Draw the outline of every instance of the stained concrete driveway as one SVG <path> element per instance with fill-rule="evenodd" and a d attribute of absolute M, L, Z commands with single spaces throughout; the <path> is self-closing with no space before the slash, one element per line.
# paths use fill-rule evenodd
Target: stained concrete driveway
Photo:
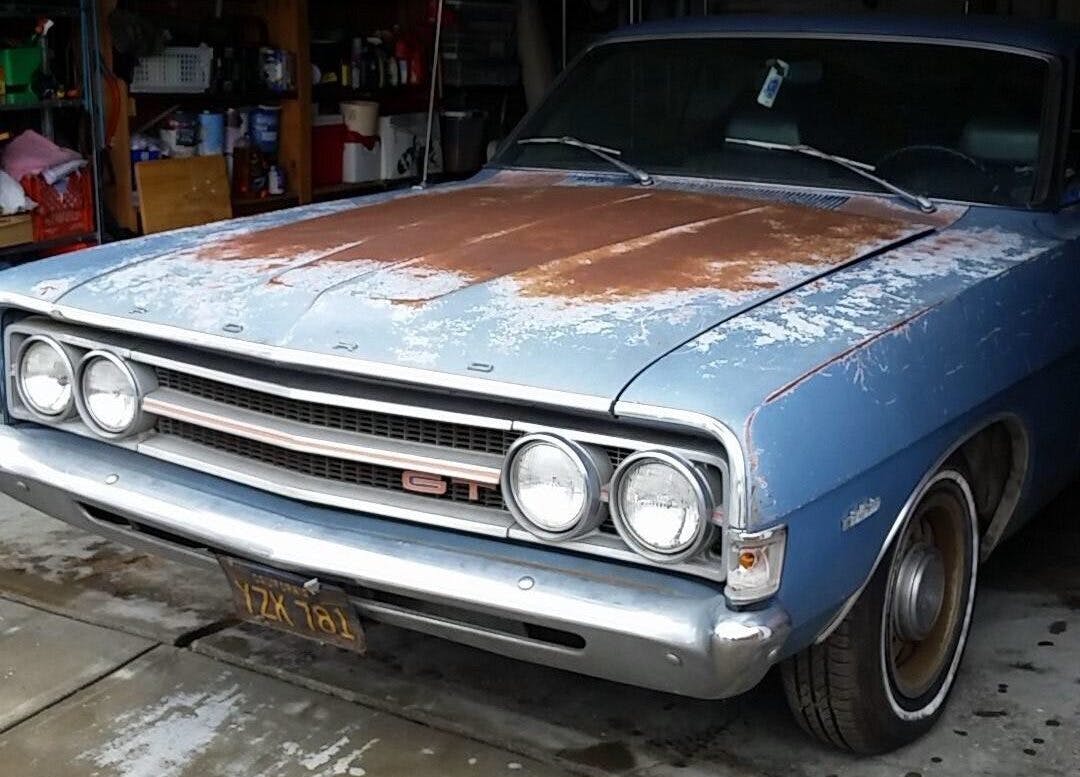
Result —
<path fill-rule="evenodd" d="M 943 721 L 927 738 L 885 757 L 855 760 L 808 740 L 790 721 L 775 676 L 741 698 L 721 703 L 696 702 L 533 666 L 377 624 L 370 625 L 370 656 L 364 659 L 233 621 L 223 580 L 121 549 L 8 502 L 0 502 L 0 598 L 0 682 L 0 773 L 17 777 L 55 776 L 293 775 L 558 774 L 927 777 L 1080 776 L 1080 516 L 1079 485 L 1002 548 L 984 569 L 971 646 Z"/>

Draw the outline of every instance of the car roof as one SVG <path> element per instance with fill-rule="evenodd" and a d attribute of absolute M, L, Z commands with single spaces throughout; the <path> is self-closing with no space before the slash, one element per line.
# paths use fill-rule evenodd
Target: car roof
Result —
<path fill-rule="evenodd" d="M 785 35 L 881 37 L 981 44 L 990 47 L 1009 47 L 1072 58 L 1080 44 L 1080 26 L 1067 23 L 985 15 L 955 16 L 915 16 L 872 13 L 839 15 L 779 15 L 733 14 L 702 16 L 643 23 L 621 28 L 607 37 L 606 41 L 692 35 L 726 34 Z"/>

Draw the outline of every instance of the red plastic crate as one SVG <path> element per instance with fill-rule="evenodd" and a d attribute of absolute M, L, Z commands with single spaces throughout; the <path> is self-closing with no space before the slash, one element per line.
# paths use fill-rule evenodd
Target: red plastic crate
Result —
<path fill-rule="evenodd" d="M 83 169 L 69 175 L 66 181 L 50 186 L 39 176 L 26 176 L 20 181 L 28 196 L 38 204 L 32 212 L 32 226 L 35 241 L 45 241 L 73 235 L 88 234 L 94 232 L 94 213 L 92 176 L 89 170 Z"/>

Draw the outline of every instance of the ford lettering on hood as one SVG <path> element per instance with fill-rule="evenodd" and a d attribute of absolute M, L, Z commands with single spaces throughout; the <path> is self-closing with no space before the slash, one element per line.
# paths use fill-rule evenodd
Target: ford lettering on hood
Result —
<path fill-rule="evenodd" d="M 555 185 L 549 176 L 503 174 L 484 183 L 427 191 L 305 218 L 297 217 L 193 240 L 177 239 L 174 246 L 132 259 L 56 291 L 54 302 L 83 311 L 126 316 L 138 321 L 270 345 L 611 399 L 643 367 L 701 332 L 762 301 L 926 230 L 903 221 L 706 192 L 621 186 Z"/>

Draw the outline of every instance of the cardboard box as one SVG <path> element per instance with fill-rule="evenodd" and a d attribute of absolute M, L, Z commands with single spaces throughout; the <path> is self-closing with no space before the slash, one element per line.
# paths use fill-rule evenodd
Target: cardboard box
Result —
<path fill-rule="evenodd" d="M 31 215 L 27 213 L 5 216 L 0 216 L 0 247 L 13 246 L 34 241 Z"/>
<path fill-rule="evenodd" d="M 422 170 L 423 149 L 427 128 L 427 113 L 411 113 L 385 116 L 379 118 L 379 133 L 381 149 L 380 177 L 385 180 L 399 178 L 420 177 Z M 429 152 L 429 173 L 442 172 L 442 159 L 439 121 L 437 115 L 433 121 L 431 148 Z"/>

